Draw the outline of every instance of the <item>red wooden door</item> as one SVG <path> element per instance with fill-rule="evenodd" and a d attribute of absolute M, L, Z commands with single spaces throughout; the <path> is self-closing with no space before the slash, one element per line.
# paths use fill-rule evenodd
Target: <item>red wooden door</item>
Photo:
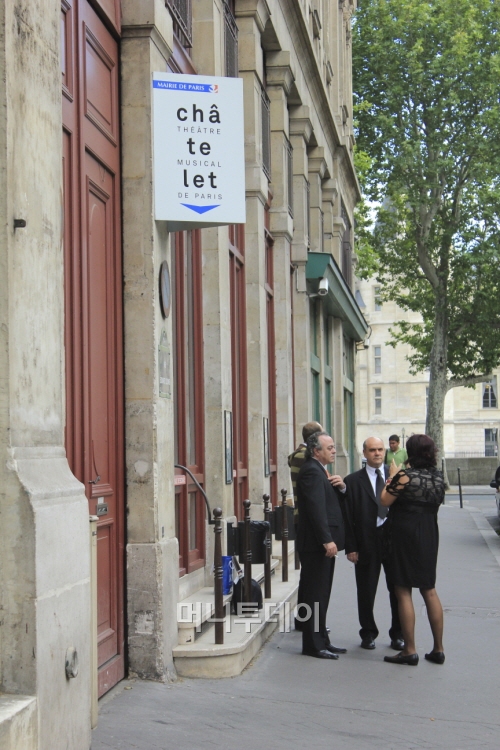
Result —
<path fill-rule="evenodd" d="M 124 676 L 124 450 L 121 239 L 120 234 L 120 168 L 118 100 L 118 42 L 86 0 L 63 0 L 61 22 L 63 56 L 63 157 L 65 229 L 65 320 L 67 403 L 66 443 L 69 462 L 75 474 L 85 486 L 91 514 L 98 514 L 98 633 L 99 695 L 103 694 Z"/>

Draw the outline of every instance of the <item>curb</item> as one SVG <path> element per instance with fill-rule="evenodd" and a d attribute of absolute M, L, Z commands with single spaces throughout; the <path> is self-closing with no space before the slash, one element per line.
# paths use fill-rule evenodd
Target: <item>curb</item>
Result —
<path fill-rule="evenodd" d="M 500 566 L 500 538 L 492 528 L 490 524 L 484 515 L 480 510 L 473 508 L 464 508 L 469 512 L 488 547 L 495 559 L 498 565 Z"/>

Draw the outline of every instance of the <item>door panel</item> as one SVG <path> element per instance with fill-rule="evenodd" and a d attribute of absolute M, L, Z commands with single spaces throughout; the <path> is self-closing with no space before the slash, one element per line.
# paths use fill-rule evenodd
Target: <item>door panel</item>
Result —
<path fill-rule="evenodd" d="M 67 407 L 66 442 L 68 459 L 75 474 L 86 487 L 90 514 L 100 514 L 97 539 L 99 695 L 103 694 L 125 675 L 124 634 L 124 493 L 122 303 L 118 120 L 118 43 L 86 0 L 63 0 L 61 24 L 64 33 L 63 82 L 63 172 L 64 178 Z"/>
<path fill-rule="evenodd" d="M 117 67 L 112 57 L 86 24 L 84 28 L 85 38 L 84 78 L 85 94 L 85 114 L 96 127 L 114 143 L 116 143 L 118 126 L 116 113 L 117 75 Z M 113 52 L 109 43 L 107 45 L 109 52 Z"/>

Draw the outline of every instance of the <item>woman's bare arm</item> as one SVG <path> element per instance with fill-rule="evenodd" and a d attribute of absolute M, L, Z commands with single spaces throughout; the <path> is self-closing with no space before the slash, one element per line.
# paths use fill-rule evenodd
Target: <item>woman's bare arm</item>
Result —
<path fill-rule="evenodd" d="M 393 487 L 391 487 L 391 491 L 387 490 L 388 485 L 382 490 L 381 497 L 381 504 L 385 507 L 390 507 L 397 498 L 398 494 L 402 491 L 404 487 L 409 481 L 409 477 L 403 472 L 399 472 L 397 484 Z M 392 466 L 391 466 L 389 474 L 391 481 L 396 474 L 391 474 Z"/>

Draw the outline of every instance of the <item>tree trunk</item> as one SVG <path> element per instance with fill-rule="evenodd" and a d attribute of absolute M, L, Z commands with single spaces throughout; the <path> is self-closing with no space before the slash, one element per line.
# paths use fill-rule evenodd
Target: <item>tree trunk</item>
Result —
<path fill-rule="evenodd" d="M 426 434 L 434 440 L 439 452 L 439 459 L 444 458 L 444 405 L 448 381 L 447 363 L 448 343 L 448 320 L 446 306 L 447 302 L 445 289 L 440 289 L 436 294 L 435 322 L 434 339 L 430 357 L 430 375 L 428 401 L 426 420 Z"/>

